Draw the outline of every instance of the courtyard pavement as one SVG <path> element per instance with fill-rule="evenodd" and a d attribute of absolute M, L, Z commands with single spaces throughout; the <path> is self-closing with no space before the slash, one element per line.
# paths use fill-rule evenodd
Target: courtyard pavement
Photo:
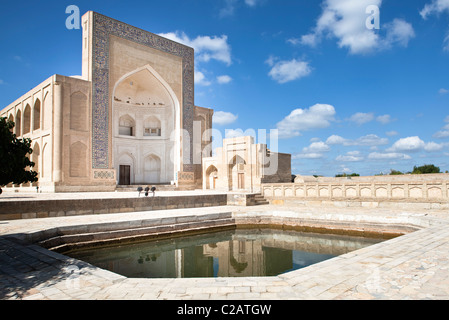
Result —
<path fill-rule="evenodd" d="M 449 216 L 445 210 L 430 210 L 422 211 L 363 208 L 293 207 L 264 205 L 253 207 L 234 207 L 230 206 L 111 214 L 0 221 L 0 299 L 53 300 L 79 299 L 84 300 L 124 299 L 215 300 L 240 300 L 244 299 L 259 300 L 314 299 L 323 300 L 346 299 L 449 299 Z M 236 215 L 253 215 L 288 214 L 297 218 L 316 217 L 322 219 L 352 221 L 368 220 L 377 221 L 403 221 L 419 225 L 420 230 L 321 262 L 299 270 L 273 277 L 167 279 L 137 279 L 124 277 L 38 246 L 21 242 L 16 236 L 56 227 L 69 226 L 192 215 L 200 216 L 219 212 L 232 212 Z M 1 201 L 14 196 L 34 197 L 30 194 L 4 194 Z M 56 195 L 40 194 L 32 199 L 50 197 Z M 113 194 L 95 195 L 98 196 L 112 196 Z M 115 192 L 115 196 L 126 196 Z"/>

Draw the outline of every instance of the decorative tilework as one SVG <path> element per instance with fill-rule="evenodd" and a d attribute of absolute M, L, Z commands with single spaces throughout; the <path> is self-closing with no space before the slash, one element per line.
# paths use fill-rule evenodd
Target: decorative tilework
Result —
<path fill-rule="evenodd" d="M 112 35 L 144 45 L 182 58 L 183 66 L 183 73 L 182 88 L 183 86 L 182 117 L 183 128 L 193 137 L 194 97 L 194 50 L 191 48 L 116 20 L 94 12 L 93 17 L 93 100 L 92 116 L 93 118 L 92 157 L 92 165 L 94 169 L 109 168 L 109 96 L 109 41 L 110 35 Z M 191 146 L 183 146 L 183 150 L 191 150 L 188 156 L 189 163 L 193 163 L 193 154 L 192 139 L 188 139 Z M 193 165 L 189 164 L 184 164 L 183 171 L 193 171 Z"/>
<path fill-rule="evenodd" d="M 94 179 L 114 179 L 115 175 L 115 171 L 113 170 L 95 170 L 94 173 Z"/>

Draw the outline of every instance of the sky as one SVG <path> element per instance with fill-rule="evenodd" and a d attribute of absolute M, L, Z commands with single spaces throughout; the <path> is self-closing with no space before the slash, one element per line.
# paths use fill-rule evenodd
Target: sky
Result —
<path fill-rule="evenodd" d="M 412 171 L 414 166 L 433 164 L 445 172 L 449 166 L 449 0 L 230 0 L 98 1 L 2 1 L 0 5 L 0 108 L 4 108 L 22 95 L 54 74 L 70 76 L 81 74 L 81 29 L 66 27 L 73 11 L 66 12 L 67 6 L 76 5 L 82 15 L 91 10 L 193 47 L 195 51 L 195 105 L 214 109 L 214 148 L 220 145 L 222 138 L 240 135 L 253 135 L 256 143 L 267 143 L 271 150 L 292 154 L 292 174 L 333 176 L 342 173 L 366 175 L 389 173 L 392 169 L 404 172 Z"/>

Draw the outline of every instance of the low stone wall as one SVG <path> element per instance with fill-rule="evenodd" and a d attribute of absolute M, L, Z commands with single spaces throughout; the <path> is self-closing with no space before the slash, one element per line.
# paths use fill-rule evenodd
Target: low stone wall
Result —
<path fill-rule="evenodd" d="M 226 206 L 228 200 L 226 194 L 214 194 L 212 195 L 176 196 L 127 198 L 91 199 L 46 200 L 24 201 L 6 201 L 0 202 L 0 220 L 26 219 L 67 216 L 90 214 L 102 214 L 145 211 L 186 208 L 218 206 Z"/>
<path fill-rule="evenodd" d="M 291 200 L 337 201 L 384 202 L 442 203 L 444 204 L 449 203 L 449 182 L 446 178 L 438 180 L 429 180 L 424 175 L 421 179 L 418 177 L 408 181 L 403 178 L 400 180 L 391 179 L 390 181 L 384 178 L 382 182 L 373 178 L 370 182 L 368 179 L 332 179 L 330 178 L 326 181 L 305 181 L 301 183 L 277 184 L 263 184 L 261 190 L 263 196 L 273 204 L 281 204 L 278 200 L 286 201 Z"/>

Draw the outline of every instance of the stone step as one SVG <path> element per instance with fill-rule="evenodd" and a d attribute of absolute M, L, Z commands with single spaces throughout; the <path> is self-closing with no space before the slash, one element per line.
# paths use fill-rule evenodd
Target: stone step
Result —
<path fill-rule="evenodd" d="M 256 205 L 262 205 L 269 204 L 269 201 L 266 200 L 261 193 L 257 193 L 259 194 L 255 194 L 255 201 Z"/>

